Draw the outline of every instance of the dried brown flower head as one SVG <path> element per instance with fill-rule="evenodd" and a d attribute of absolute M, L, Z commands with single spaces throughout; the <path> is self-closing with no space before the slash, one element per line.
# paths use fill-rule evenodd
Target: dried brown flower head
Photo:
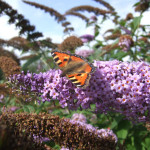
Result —
<path fill-rule="evenodd" d="M 122 35 L 121 37 L 120 35 L 118 46 L 119 44 L 120 48 L 122 48 L 123 51 L 128 51 L 130 48 L 131 47 L 134 45 L 134 42 L 131 36 L 129 35 Z"/>
<path fill-rule="evenodd" d="M 139 12 L 143 12 L 147 10 L 148 10 L 148 9 L 150 6 L 150 2 L 147 1 L 149 0 L 145 1 L 147 0 L 141 0 L 139 4 L 135 7 L 135 11 Z"/>
<path fill-rule="evenodd" d="M 98 2 L 110 10 L 113 11 L 115 10 L 110 4 L 102 0 L 93 0 L 97 2 Z"/>
<path fill-rule="evenodd" d="M 110 33 L 114 32 L 114 29 L 109 29 L 105 31 L 104 35 L 109 32 L 112 32 Z"/>
<path fill-rule="evenodd" d="M 146 43 L 150 43 L 147 37 L 142 37 L 138 39 L 138 41 L 142 41 Z"/>
<path fill-rule="evenodd" d="M 114 33 L 114 34 L 104 37 L 106 41 L 107 40 L 114 40 L 118 38 L 119 36 L 120 38 L 121 33 Z"/>
<path fill-rule="evenodd" d="M 28 46 L 29 42 L 25 39 L 21 37 L 15 37 L 9 40 L 6 40 L 0 39 L 0 45 L 3 46 L 4 45 L 5 47 L 5 45 L 14 47 L 16 49 L 21 50 L 28 51 L 30 47 Z"/>
<path fill-rule="evenodd" d="M 20 65 L 20 61 L 14 53 L 13 55 L 13 53 L 3 49 L 4 48 L 0 47 L 0 57 L 3 56 L 10 57 L 15 61 L 16 61 L 18 65 Z"/>
<path fill-rule="evenodd" d="M 65 16 L 71 15 L 76 16 L 87 22 L 88 22 L 89 18 L 88 18 L 84 15 L 80 13 L 76 12 L 67 11 L 65 14 Z"/>
<path fill-rule="evenodd" d="M 118 24 L 118 20 L 119 16 L 117 15 L 116 14 L 113 20 L 114 23 L 117 24 Z"/>
<path fill-rule="evenodd" d="M 14 61 L 11 57 L 1 56 L 0 59 L 0 68 L 3 72 L 6 78 L 7 77 L 8 77 L 13 74 L 19 74 L 20 72 L 20 68 L 16 62 L 17 61 Z"/>
<path fill-rule="evenodd" d="M 145 127 L 146 127 L 149 132 L 150 130 L 150 122 L 146 122 Z"/>
<path fill-rule="evenodd" d="M 78 123 L 70 121 L 70 119 L 62 118 L 61 120 L 58 116 L 54 116 L 47 114 L 28 114 L 22 113 L 18 114 L 6 113 L 5 112 L 1 115 L 0 120 L 0 122 L 7 122 L 8 127 L 12 127 L 14 129 L 21 131 L 25 130 L 27 134 L 33 136 L 37 136 L 48 137 L 49 139 L 54 141 L 55 143 L 68 148 L 74 149 L 91 150 L 89 149 L 100 150 L 115 150 L 116 142 L 116 137 L 112 134 L 111 133 L 108 137 L 106 134 L 106 136 L 102 134 L 103 132 L 98 133 L 98 131 L 97 130 L 93 130 L 90 128 L 85 127 L 87 126 L 83 126 Z"/>
<path fill-rule="evenodd" d="M 58 49 L 62 51 L 69 51 L 74 52 L 76 48 L 82 46 L 83 44 L 82 40 L 79 38 L 75 36 L 71 36 L 67 38 L 59 45 L 58 44 Z"/>
<path fill-rule="evenodd" d="M 65 33 L 69 33 L 70 31 L 74 31 L 74 28 L 70 27 L 66 27 L 63 32 Z"/>
<path fill-rule="evenodd" d="M 128 13 L 125 20 L 128 20 L 126 21 L 133 19 L 133 14 L 132 13 Z"/>
<path fill-rule="evenodd" d="M 28 42 L 25 38 L 18 36 L 12 38 L 8 41 L 21 45 L 25 45 L 29 44 L 29 40 Z"/>
<path fill-rule="evenodd" d="M 62 26 L 66 27 L 66 26 L 70 25 L 70 22 L 66 21 L 67 22 L 62 23 Z"/>
<path fill-rule="evenodd" d="M 84 5 L 80 6 L 74 7 L 66 12 L 66 13 L 71 12 L 83 11 L 92 12 L 96 14 L 94 15 L 101 15 L 105 16 L 107 14 L 112 13 L 112 11 L 109 11 L 101 9 L 97 7 L 95 7 L 88 5 Z"/>
<path fill-rule="evenodd" d="M 110 51 L 115 49 L 119 48 L 118 44 L 117 43 L 115 44 L 109 44 L 103 47 L 102 46 L 102 50 Z"/>
<path fill-rule="evenodd" d="M 14 123 L 11 119 L 8 124 L 7 119 L 8 118 L 1 120 L 1 117 L 0 120 L 0 142 L 1 140 L 0 149 L 3 150 L 15 150 L 13 149 L 20 150 L 18 149 L 25 150 L 46 150 L 45 146 L 43 145 L 45 144 L 35 142 L 34 138 L 27 133 L 25 131 L 24 133 L 17 128 L 16 128 Z"/>
<path fill-rule="evenodd" d="M 62 21 L 66 20 L 66 18 L 58 12 L 52 8 L 42 5 L 37 3 L 24 0 L 23 1 L 23 2 L 28 4 L 37 8 L 39 8 L 45 11 L 46 13 L 47 11 L 50 15 L 55 17 L 55 18 L 58 22 L 62 22 Z"/>
<path fill-rule="evenodd" d="M 36 56 L 38 55 L 35 54 L 31 54 L 33 55 L 24 56 L 19 59 L 21 60 L 27 60 Z"/>
<path fill-rule="evenodd" d="M 10 89 L 5 86 L 7 85 L 3 83 L 1 84 L 0 85 L 0 95 L 8 95 L 10 93 Z"/>

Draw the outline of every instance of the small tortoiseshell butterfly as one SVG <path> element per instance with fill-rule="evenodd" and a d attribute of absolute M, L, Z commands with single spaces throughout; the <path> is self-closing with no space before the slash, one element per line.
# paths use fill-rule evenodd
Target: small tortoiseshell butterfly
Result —
<path fill-rule="evenodd" d="M 68 53 L 55 50 L 54 49 L 51 53 L 55 62 L 58 66 L 63 72 L 62 71 L 61 77 L 63 77 L 65 76 L 71 80 L 73 84 L 74 84 L 78 87 L 86 88 L 88 86 L 91 75 L 89 75 L 95 71 L 95 67 L 87 61 L 84 57 L 74 54 L 68 54 Z"/>

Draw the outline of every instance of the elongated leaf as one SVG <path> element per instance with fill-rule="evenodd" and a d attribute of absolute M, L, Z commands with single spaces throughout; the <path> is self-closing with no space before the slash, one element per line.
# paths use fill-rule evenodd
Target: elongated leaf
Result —
<path fill-rule="evenodd" d="M 33 113 L 35 110 L 33 106 L 29 105 L 24 105 L 26 106 L 23 106 L 24 111 L 29 113 Z"/>
<path fill-rule="evenodd" d="M 38 61 L 41 57 L 43 55 L 40 54 L 31 58 L 23 65 L 22 69 L 24 70 L 30 65 L 34 62 Z"/>
<path fill-rule="evenodd" d="M 117 133 L 117 137 L 121 139 L 125 139 L 127 137 L 128 131 L 129 130 L 123 129 L 121 131 L 120 129 Z"/>
<path fill-rule="evenodd" d="M 145 140 L 144 145 L 147 149 L 150 148 L 150 137 L 147 137 Z"/>
<path fill-rule="evenodd" d="M 134 18 L 132 23 L 130 25 L 132 29 L 133 33 L 134 33 L 139 26 L 141 21 L 142 15 L 138 17 L 136 17 Z"/>

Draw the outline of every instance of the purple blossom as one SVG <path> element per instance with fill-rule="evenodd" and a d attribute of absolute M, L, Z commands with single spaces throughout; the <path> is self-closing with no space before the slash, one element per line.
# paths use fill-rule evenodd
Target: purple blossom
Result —
<path fill-rule="evenodd" d="M 59 150 L 70 150 L 67 148 L 63 147 Z"/>
<path fill-rule="evenodd" d="M 121 29 L 125 31 L 125 34 L 131 35 L 132 33 L 132 31 L 127 29 L 128 28 L 126 28 L 122 26 L 121 25 Z"/>
<path fill-rule="evenodd" d="M 150 121 L 150 66 L 145 62 L 134 62 L 130 63 L 126 62 L 120 62 L 116 60 L 112 61 L 94 61 L 94 66 L 97 67 L 96 71 L 91 76 L 90 82 L 88 88 L 84 89 L 77 87 L 70 81 L 65 77 L 60 77 L 62 71 L 58 70 L 50 70 L 44 73 L 34 74 L 29 73 L 26 76 L 23 72 L 19 75 L 14 75 L 10 80 L 14 91 L 18 91 L 22 95 L 29 94 L 33 97 L 37 98 L 37 100 L 41 99 L 43 102 L 57 99 L 62 107 L 67 107 L 70 109 L 75 110 L 79 107 L 86 109 L 90 108 L 91 103 L 96 105 L 95 112 L 100 113 L 106 113 L 109 111 L 118 112 L 124 115 L 128 119 L 134 122 L 143 122 Z M 20 90 L 17 89 L 20 88 Z"/>
<path fill-rule="evenodd" d="M 87 122 L 86 117 L 82 114 L 75 113 L 75 115 L 74 113 L 71 119 L 74 121 L 86 123 Z"/>
<path fill-rule="evenodd" d="M 16 106 L 13 106 L 8 109 L 13 112 L 14 112 L 20 108 Z"/>
<path fill-rule="evenodd" d="M 119 43 L 118 44 L 122 49 L 123 51 L 127 51 L 131 48 L 130 47 L 134 45 L 134 43 L 131 36 L 129 35 L 122 35 L 119 39 Z"/>
<path fill-rule="evenodd" d="M 97 132 L 99 136 L 99 137 L 108 138 L 111 136 L 112 137 L 113 136 L 115 140 L 116 143 L 118 141 L 117 137 L 113 132 L 112 130 L 108 129 L 100 129 L 98 130 L 97 131 Z"/>
<path fill-rule="evenodd" d="M 94 50 L 79 50 L 75 52 L 76 54 L 82 56 L 86 58 L 87 57 L 94 53 Z"/>
<path fill-rule="evenodd" d="M 77 113 L 73 115 L 71 120 L 69 121 L 73 124 L 78 124 L 78 125 L 83 127 L 88 130 L 90 131 L 88 132 L 92 132 L 96 133 L 95 132 L 97 133 L 99 138 L 107 138 L 111 137 L 115 138 L 115 142 L 119 141 L 118 140 L 117 137 L 113 132 L 112 130 L 106 129 L 99 129 L 95 127 L 90 124 L 87 124 L 86 121 L 86 117 L 82 114 L 77 114 Z M 80 119 L 75 119 L 78 118 Z"/>
<path fill-rule="evenodd" d="M 37 135 L 33 134 L 33 138 L 35 142 L 40 143 L 47 142 L 51 140 L 47 137 L 42 137 L 41 135 Z"/>
<path fill-rule="evenodd" d="M 84 35 L 80 36 L 81 39 L 83 43 L 86 43 L 92 41 L 94 38 L 94 36 L 89 34 Z"/>
<path fill-rule="evenodd" d="M 2 93 L 0 96 L 0 101 L 1 103 L 4 98 L 4 95 Z"/>
<path fill-rule="evenodd" d="M 122 50 L 124 51 L 128 51 L 130 48 L 131 43 L 129 39 L 124 39 L 123 41 L 119 42 L 119 46 L 124 49 Z"/>

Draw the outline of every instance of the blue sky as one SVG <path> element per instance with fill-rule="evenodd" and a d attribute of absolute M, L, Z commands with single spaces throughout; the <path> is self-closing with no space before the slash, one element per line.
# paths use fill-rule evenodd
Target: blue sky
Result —
<path fill-rule="evenodd" d="M 64 40 L 65 36 L 63 32 L 63 28 L 60 23 L 59 25 L 57 22 L 54 18 L 47 13 L 46 13 L 42 10 L 34 8 L 34 7 L 24 3 L 20 0 L 3 0 L 10 4 L 13 8 L 18 10 L 18 12 L 24 15 L 26 19 L 30 20 L 31 24 L 36 26 L 36 30 L 41 32 L 43 33 L 45 37 L 49 37 L 52 38 L 53 42 L 60 42 Z M 102 9 L 106 9 L 102 5 L 92 0 L 31 0 L 34 2 L 42 4 L 47 6 L 53 8 L 62 14 L 69 9 L 76 6 L 83 5 L 90 5 L 101 8 Z M 134 12 L 134 8 L 132 6 L 138 1 L 136 0 L 107 0 L 105 1 L 109 3 L 115 8 L 119 15 L 125 18 L 126 14 L 130 12 Z M 16 29 L 14 25 L 8 25 L 7 22 L 8 19 L 7 16 L 4 16 L 0 17 L 0 38 L 7 39 L 18 35 L 18 31 Z M 71 34 L 78 36 L 80 36 L 84 34 L 91 34 L 93 33 L 92 28 L 85 28 L 85 22 L 83 21 L 79 18 L 73 16 L 69 16 L 68 15 L 67 20 L 71 22 L 73 27 L 75 28 L 75 32 Z M 143 24 L 150 24 L 148 17 L 149 12 L 145 13 L 145 18 L 143 18 Z M 107 23 L 106 23 L 104 28 L 111 28 L 111 24 Z M 88 14 L 86 15 L 92 16 L 92 14 Z"/>

